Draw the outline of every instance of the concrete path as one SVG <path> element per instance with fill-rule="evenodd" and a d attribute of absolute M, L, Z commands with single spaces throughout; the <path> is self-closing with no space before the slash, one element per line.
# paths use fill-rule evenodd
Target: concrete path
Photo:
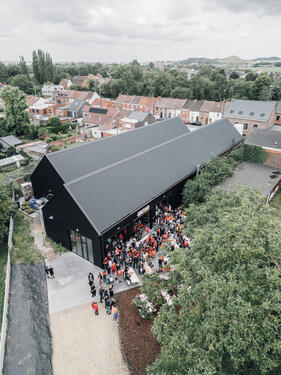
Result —
<path fill-rule="evenodd" d="M 55 279 L 48 279 L 48 286 L 49 308 L 50 314 L 74 307 L 82 304 L 89 303 L 91 300 L 90 288 L 88 282 L 88 273 L 91 272 L 94 274 L 96 288 L 98 296 L 99 285 L 97 279 L 98 273 L 102 271 L 100 268 L 94 265 L 83 258 L 71 252 L 68 252 L 51 261 L 47 261 L 47 265 L 52 265 L 55 273 Z M 114 294 L 137 286 L 140 284 L 133 284 L 132 286 L 128 286 L 126 282 L 122 281 L 119 285 L 114 285 Z"/>
<path fill-rule="evenodd" d="M 97 274 L 102 270 L 86 260 L 71 252 L 60 255 L 55 260 L 47 260 L 47 265 L 52 265 L 55 275 L 55 279 L 47 279 L 50 319 L 51 330 L 53 339 L 53 361 L 54 375 L 103 375 L 107 374 L 118 375 L 128 375 L 129 373 L 126 365 L 123 360 L 119 340 L 119 333 L 117 324 L 113 321 L 112 316 L 106 315 L 103 303 L 99 305 L 100 312 L 99 316 L 94 316 L 90 304 L 92 301 L 88 279 L 88 273 L 91 272 L 95 275 L 95 282 L 97 289 L 97 295 L 99 287 L 97 280 Z M 124 281 L 114 289 L 122 290 L 129 287 Z"/>
<path fill-rule="evenodd" d="M 113 320 L 112 316 L 105 313 L 104 304 L 99 304 L 99 316 L 95 316 L 91 310 L 90 304 L 85 304 L 50 315 L 51 330 L 53 335 L 53 365 L 54 375 L 105 375 L 109 374 L 116 375 L 129 375 L 128 369 L 123 360 L 120 347 L 119 338 L 118 326 Z"/>

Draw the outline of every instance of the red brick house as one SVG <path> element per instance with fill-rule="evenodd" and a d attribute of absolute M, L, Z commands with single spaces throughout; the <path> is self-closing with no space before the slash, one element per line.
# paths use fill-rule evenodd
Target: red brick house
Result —
<path fill-rule="evenodd" d="M 181 111 L 183 107 L 186 102 L 186 99 L 168 98 L 157 98 L 157 100 L 154 105 L 154 113 L 153 113 L 156 119 L 169 118 L 180 117 Z"/>

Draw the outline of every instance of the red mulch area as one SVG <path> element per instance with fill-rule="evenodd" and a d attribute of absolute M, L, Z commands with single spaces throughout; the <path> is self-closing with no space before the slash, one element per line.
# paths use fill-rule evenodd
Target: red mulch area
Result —
<path fill-rule="evenodd" d="M 132 375 L 145 375 L 147 366 L 153 363 L 160 351 L 160 345 L 154 337 L 151 331 L 153 320 L 142 319 L 136 307 L 132 302 L 135 296 L 140 293 L 140 288 L 134 288 L 114 295 L 115 300 L 116 299 L 119 312 L 119 320 L 121 337 L 121 341 L 124 352 L 125 355 L 130 367 L 130 371 Z"/>

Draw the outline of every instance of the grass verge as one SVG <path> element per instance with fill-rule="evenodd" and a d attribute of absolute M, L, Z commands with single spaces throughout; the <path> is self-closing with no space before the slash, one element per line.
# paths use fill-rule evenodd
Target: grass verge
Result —
<path fill-rule="evenodd" d="M 14 221 L 13 246 L 11 252 L 11 260 L 12 264 L 19 263 L 27 264 L 40 262 L 44 260 L 44 258 L 37 249 L 34 244 L 34 238 L 31 234 L 30 224 L 31 220 L 22 214 L 18 213 L 15 216 Z"/>
<path fill-rule="evenodd" d="M 2 322 L 3 309 L 5 290 L 6 268 L 7 261 L 8 249 L 6 244 L 1 244 L 0 247 L 0 328 L 1 330 Z"/>
<path fill-rule="evenodd" d="M 64 253 L 69 252 L 69 250 L 58 243 L 54 241 L 50 238 L 46 236 L 45 239 L 45 245 L 48 246 L 52 247 L 56 254 L 59 255 L 63 254 Z"/>

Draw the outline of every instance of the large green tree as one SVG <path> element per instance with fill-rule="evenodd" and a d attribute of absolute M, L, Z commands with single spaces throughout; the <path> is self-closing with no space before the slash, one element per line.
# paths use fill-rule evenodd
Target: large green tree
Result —
<path fill-rule="evenodd" d="M 173 252 L 171 262 L 174 266 L 174 270 L 170 272 L 170 280 L 176 272 L 178 282 L 174 284 L 176 291 L 172 306 L 163 304 L 153 325 L 153 332 L 162 346 L 160 354 L 153 365 L 148 368 L 149 375 L 184 375 L 266 375 L 281 374 L 281 319 L 280 315 L 281 303 L 281 223 L 276 210 L 264 204 L 264 200 L 256 191 L 242 189 L 238 192 L 225 192 L 221 190 L 208 196 L 206 202 L 200 205 L 191 205 L 187 211 L 186 228 L 187 235 L 192 238 L 192 246 L 186 251 L 180 249 Z M 162 281 L 159 286 L 159 290 L 165 288 Z"/>
<path fill-rule="evenodd" d="M 28 133 L 30 124 L 29 115 L 27 111 L 28 107 L 26 101 L 24 93 L 17 87 L 5 86 L 1 92 L 1 97 L 4 101 L 5 105 L 5 112 L 6 116 L 5 121 L 6 131 L 15 135 L 19 136 L 23 136 Z"/>
<path fill-rule="evenodd" d="M 153 326 L 153 332 L 162 346 L 160 354 L 153 365 L 148 369 L 149 374 L 195 375 L 199 374 L 214 375 L 276 375 L 281 373 L 281 319 L 280 315 L 281 301 L 281 232 L 280 217 L 274 209 L 265 205 L 262 197 L 255 191 L 243 189 L 238 192 L 225 192 L 221 190 L 209 196 L 203 205 L 191 205 L 187 211 L 186 231 L 193 243 L 188 251 L 178 250 L 173 252 L 171 261 L 175 270 L 170 272 L 172 278 L 173 273 L 177 274 L 178 283 L 176 287 L 177 291 L 171 307 L 166 304 L 162 306 Z M 161 281 L 159 289 L 166 288 Z"/>
<path fill-rule="evenodd" d="M 18 87 L 21 90 L 27 94 L 34 94 L 34 87 L 33 82 L 29 75 L 27 74 L 19 74 L 15 76 L 9 81 L 10 85 Z"/>
<path fill-rule="evenodd" d="M 55 78 L 55 69 L 50 55 L 48 52 L 46 53 L 40 49 L 33 51 L 32 60 L 32 64 L 34 76 L 35 80 L 40 84 L 42 84 L 48 82 L 53 82 Z"/>

